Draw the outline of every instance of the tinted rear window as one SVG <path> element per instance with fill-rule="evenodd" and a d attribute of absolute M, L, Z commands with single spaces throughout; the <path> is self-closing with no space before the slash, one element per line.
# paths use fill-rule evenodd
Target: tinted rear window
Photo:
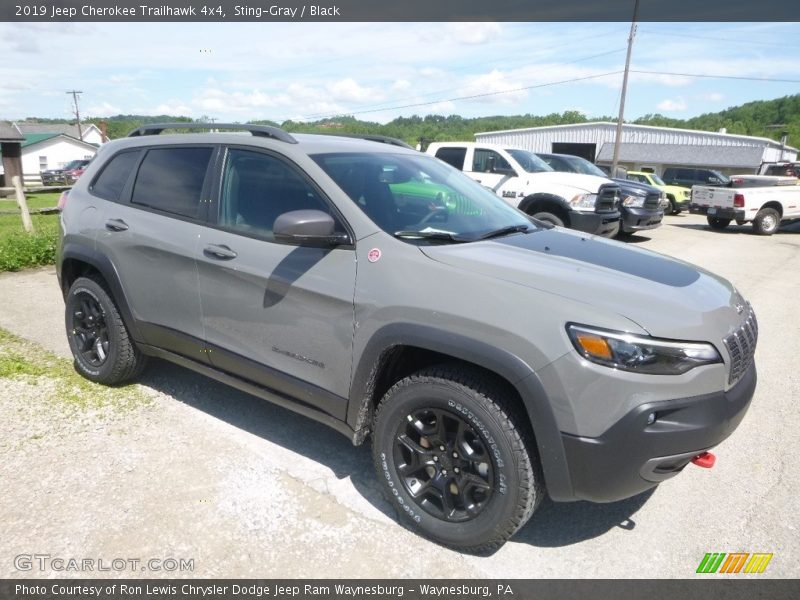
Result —
<path fill-rule="evenodd" d="M 92 193 L 107 200 L 118 201 L 122 192 L 139 157 L 140 150 L 132 151 L 122 152 L 113 157 L 106 165 L 96 179 L 91 188 Z"/>
<path fill-rule="evenodd" d="M 203 184 L 212 150 L 209 146 L 200 148 L 158 148 L 149 150 L 142 163 L 137 176 L 131 201 L 136 204 L 147 206 L 171 213 L 194 218 L 198 218 Z"/>
<path fill-rule="evenodd" d="M 460 170 L 463 170 L 466 153 L 466 148 L 452 147 L 442 147 L 437 150 L 435 156 L 443 161 Z"/>

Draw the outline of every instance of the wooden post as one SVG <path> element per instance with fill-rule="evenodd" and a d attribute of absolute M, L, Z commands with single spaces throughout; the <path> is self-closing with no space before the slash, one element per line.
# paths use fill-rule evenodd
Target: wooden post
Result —
<path fill-rule="evenodd" d="M 21 211 L 23 226 L 26 232 L 33 233 L 33 226 L 26 200 L 20 177 L 17 175 L 12 176 L 12 183 L 15 189 L 17 202 Z"/>

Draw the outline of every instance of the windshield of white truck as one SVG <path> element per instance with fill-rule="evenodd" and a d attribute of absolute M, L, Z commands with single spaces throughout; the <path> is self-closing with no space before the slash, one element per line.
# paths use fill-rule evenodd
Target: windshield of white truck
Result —
<path fill-rule="evenodd" d="M 553 169 L 544 161 L 533 153 L 528 151 L 516 149 L 507 149 L 506 151 L 513 157 L 526 172 L 533 173 L 538 172 L 553 171 Z"/>

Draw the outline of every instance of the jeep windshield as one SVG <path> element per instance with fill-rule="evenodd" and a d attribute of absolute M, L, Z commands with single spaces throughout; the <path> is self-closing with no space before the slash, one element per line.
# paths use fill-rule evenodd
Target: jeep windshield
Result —
<path fill-rule="evenodd" d="M 534 153 L 525 150 L 517 149 L 505 149 L 519 164 L 526 172 L 532 173 L 550 171 L 555 170 Z"/>
<path fill-rule="evenodd" d="M 432 157 L 420 154 L 360 153 L 330 153 L 311 156 L 363 212 L 384 231 L 408 242 L 445 243 L 467 242 L 536 230 L 536 225 L 521 212 L 510 206 L 492 192 L 455 169 Z"/>

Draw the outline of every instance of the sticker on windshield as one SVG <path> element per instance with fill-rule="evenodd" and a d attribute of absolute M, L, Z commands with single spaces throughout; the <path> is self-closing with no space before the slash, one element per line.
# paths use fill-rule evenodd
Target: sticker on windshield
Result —
<path fill-rule="evenodd" d="M 377 248 L 373 248 L 368 252 L 368 256 L 367 257 L 369 261 L 373 263 L 378 261 L 381 257 L 381 250 Z"/>

